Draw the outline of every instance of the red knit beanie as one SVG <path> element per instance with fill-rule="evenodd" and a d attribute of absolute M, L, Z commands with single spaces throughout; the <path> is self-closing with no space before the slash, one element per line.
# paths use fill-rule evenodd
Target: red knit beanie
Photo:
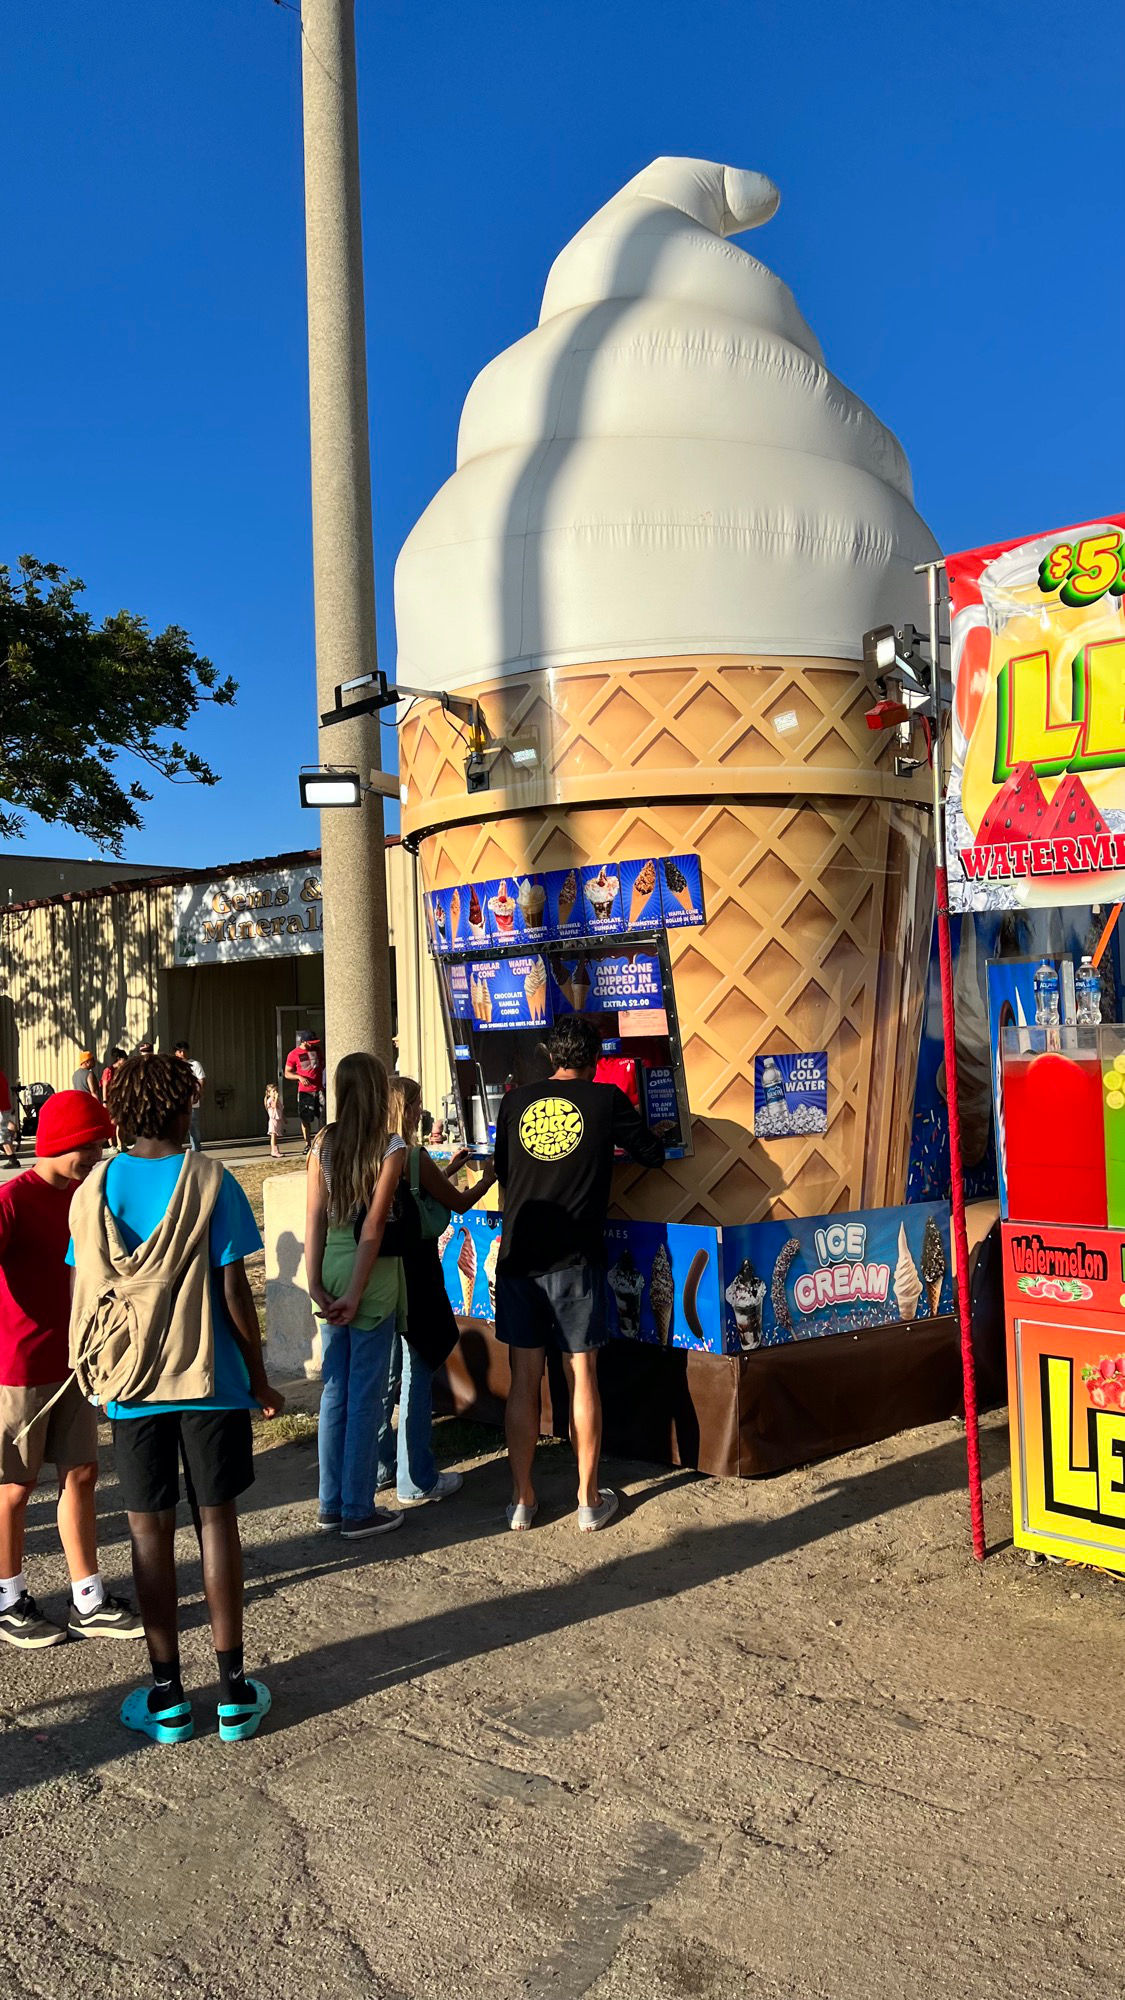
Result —
<path fill-rule="evenodd" d="M 87 1091 L 65 1090 L 53 1094 L 44 1104 L 39 1114 L 36 1135 L 35 1151 L 37 1157 L 55 1157 L 89 1144 L 108 1141 L 111 1137 L 113 1129 L 109 1116 L 100 1102 Z"/>

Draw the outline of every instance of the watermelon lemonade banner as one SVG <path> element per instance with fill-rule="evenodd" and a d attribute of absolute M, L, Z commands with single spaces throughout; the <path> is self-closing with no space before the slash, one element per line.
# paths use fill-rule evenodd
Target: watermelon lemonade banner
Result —
<path fill-rule="evenodd" d="M 947 856 L 950 908 L 965 911 L 1115 901 L 1125 896 L 1125 515 L 948 557 L 953 673 L 953 751 L 947 800 Z"/>

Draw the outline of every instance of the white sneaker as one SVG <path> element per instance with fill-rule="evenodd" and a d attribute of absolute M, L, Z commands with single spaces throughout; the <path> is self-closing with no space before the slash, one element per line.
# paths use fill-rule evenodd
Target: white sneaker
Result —
<path fill-rule="evenodd" d="M 402 1506 L 417 1506 L 438 1502 L 460 1490 L 463 1485 L 463 1475 L 454 1471 L 443 1471 L 438 1473 L 438 1478 L 433 1488 L 425 1494 L 402 1502 Z"/>

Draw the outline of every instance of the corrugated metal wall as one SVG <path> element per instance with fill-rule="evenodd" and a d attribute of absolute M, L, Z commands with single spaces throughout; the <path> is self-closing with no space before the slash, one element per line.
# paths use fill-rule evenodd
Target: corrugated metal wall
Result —
<path fill-rule="evenodd" d="M 115 1042 L 129 1049 L 148 1036 L 165 1049 L 185 1035 L 207 1071 L 209 1088 L 203 1128 L 214 1138 L 256 1136 L 263 1130 L 262 1093 L 275 1068 L 275 1007 L 316 1004 L 316 989 L 321 990 L 321 960 L 274 958 L 234 964 L 175 967 L 174 887 L 138 887 L 25 909 L 0 909 L 0 1065 L 9 1078 L 69 1089 L 80 1048 L 92 1048 L 100 1064 Z M 437 1109 L 450 1080 L 436 975 L 423 940 L 414 862 L 398 845 L 387 849 L 388 910 L 396 964 L 400 1069 L 421 1078 L 426 1103 Z"/>

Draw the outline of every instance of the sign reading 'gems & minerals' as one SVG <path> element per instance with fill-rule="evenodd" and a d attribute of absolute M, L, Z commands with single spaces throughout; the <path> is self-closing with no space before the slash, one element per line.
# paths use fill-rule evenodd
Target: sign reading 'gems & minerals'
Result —
<path fill-rule="evenodd" d="M 297 868 L 221 877 L 182 885 L 176 896 L 176 963 L 183 964 L 238 961 L 264 957 L 319 953 L 323 950 L 321 878 L 317 869 Z"/>

